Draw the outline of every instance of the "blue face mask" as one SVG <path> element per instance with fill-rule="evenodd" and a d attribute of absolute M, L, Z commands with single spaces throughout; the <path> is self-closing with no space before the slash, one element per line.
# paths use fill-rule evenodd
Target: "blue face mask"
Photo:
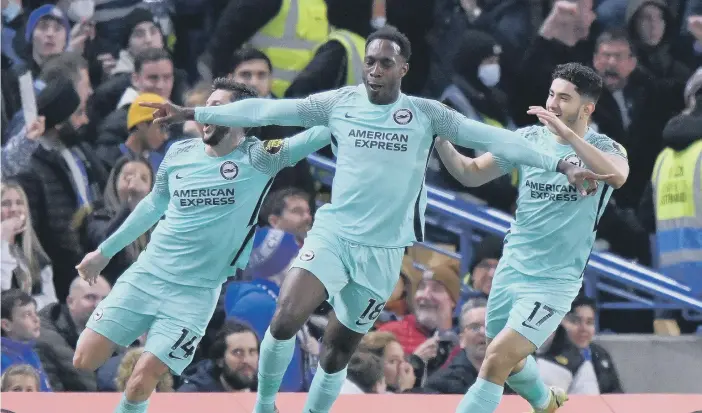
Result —
<path fill-rule="evenodd" d="M 14 19 L 22 13 L 22 9 L 21 5 L 13 1 L 9 1 L 8 4 L 4 10 L 2 10 L 2 14 L 6 21 L 9 22 L 13 21 Z"/>

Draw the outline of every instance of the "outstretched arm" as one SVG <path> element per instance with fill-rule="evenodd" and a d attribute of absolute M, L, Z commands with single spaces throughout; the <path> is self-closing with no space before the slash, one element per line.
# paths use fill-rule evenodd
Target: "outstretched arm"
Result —
<path fill-rule="evenodd" d="M 164 214 L 167 209 L 170 198 L 166 168 L 166 159 L 160 165 L 156 178 L 153 190 L 144 198 L 140 201 L 132 212 L 117 230 L 103 242 L 99 245 L 98 249 L 103 256 L 110 258 L 115 255 L 125 247 L 131 243 L 153 226 Z"/>
<path fill-rule="evenodd" d="M 470 187 L 475 187 L 483 185 L 507 173 L 495 162 L 494 157 L 489 153 L 484 154 L 476 158 L 470 158 L 459 153 L 451 143 L 441 138 L 437 138 L 436 149 L 442 161 L 451 175 L 458 181 L 465 186 Z"/>
<path fill-rule="evenodd" d="M 326 127 L 317 126 L 288 138 L 265 141 L 256 143 L 252 148 L 250 153 L 252 163 L 255 168 L 264 173 L 273 176 L 286 167 L 293 166 L 305 157 L 331 143 L 331 131 Z"/>

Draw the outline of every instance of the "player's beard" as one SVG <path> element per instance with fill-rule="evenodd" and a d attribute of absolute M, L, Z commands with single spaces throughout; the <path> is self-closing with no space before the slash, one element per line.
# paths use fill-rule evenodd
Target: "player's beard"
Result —
<path fill-rule="evenodd" d="M 225 363 L 224 364 L 221 375 L 224 380 L 232 389 L 236 390 L 253 389 L 255 384 L 257 375 L 255 373 L 250 377 L 243 374 L 239 370 L 234 370 Z"/>
<path fill-rule="evenodd" d="M 203 136 L 203 142 L 207 145 L 211 146 L 215 146 L 221 142 L 230 132 L 230 128 L 221 126 L 216 126 L 214 132 L 209 136 Z"/>

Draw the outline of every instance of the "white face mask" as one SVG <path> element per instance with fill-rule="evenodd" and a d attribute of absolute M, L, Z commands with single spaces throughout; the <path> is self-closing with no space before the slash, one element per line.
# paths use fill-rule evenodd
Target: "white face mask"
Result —
<path fill-rule="evenodd" d="M 7 22 L 13 21 L 22 11 L 22 6 L 16 2 L 12 0 L 10 0 L 7 5 L 5 9 L 2 10 L 2 14 L 5 18 Z"/>
<path fill-rule="evenodd" d="M 73 0 L 69 5 L 67 12 L 67 15 L 70 20 L 74 22 L 89 21 L 93 17 L 95 10 L 95 4 L 94 0 Z"/>
<path fill-rule="evenodd" d="M 498 84 L 500 80 L 501 72 L 500 65 L 497 63 L 492 63 L 481 65 L 478 69 L 478 77 L 486 87 L 493 87 Z"/>

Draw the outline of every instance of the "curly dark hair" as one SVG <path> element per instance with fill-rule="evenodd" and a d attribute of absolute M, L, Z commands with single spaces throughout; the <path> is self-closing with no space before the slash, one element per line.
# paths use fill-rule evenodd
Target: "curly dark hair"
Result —
<path fill-rule="evenodd" d="M 224 90 L 233 92 L 232 98 L 231 100 L 232 102 L 248 98 L 255 98 L 259 96 L 256 90 L 244 84 L 237 82 L 230 78 L 221 77 L 214 79 L 212 86 L 212 90 Z"/>
<path fill-rule="evenodd" d="M 552 80 L 559 79 L 565 80 L 575 85 L 576 91 L 581 95 L 595 102 L 599 99 L 603 86 L 603 79 L 592 69 L 579 63 L 565 63 L 557 66 L 552 75 Z"/>
<path fill-rule="evenodd" d="M 374 40 L 379 39 L 392 41 L 400 47 L 400 55 L 407 61 L 409 61 L 411 54 L 411 43 L 406 35 L 393 26 L 389 25 L 386 25 L 370 34 L 366 42 L 366 48 Z"/>

